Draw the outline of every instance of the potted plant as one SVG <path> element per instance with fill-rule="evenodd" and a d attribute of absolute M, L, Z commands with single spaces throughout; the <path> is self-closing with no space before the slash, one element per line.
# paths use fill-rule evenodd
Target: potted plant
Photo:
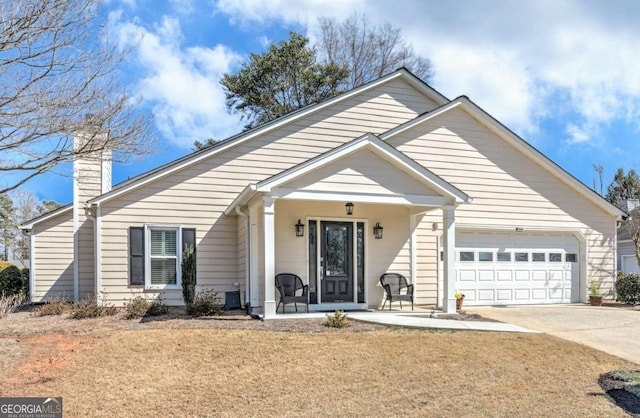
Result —
<path fill-rule="evenodd" d="M 456 308 L 457 310 L 461 310 L 463 305 L 463 301 L 465 297 L 465 295 L 460 293 L 457 291 L 455 291 L 454 295 L 456 299 Z"/>
<path fill-rule="evenodd" d="M 603 298 L 602 292 L 600 290 L 599 283 L 594 279 L 590 279 L 589 284 L 589 302 L 591 306 L 601 306 Z"/>

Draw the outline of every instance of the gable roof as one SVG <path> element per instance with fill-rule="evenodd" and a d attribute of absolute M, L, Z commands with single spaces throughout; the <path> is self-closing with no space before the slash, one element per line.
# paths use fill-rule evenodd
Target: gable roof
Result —
<path fill-rule="evenodd" d="M 69 204 L 59 208 L 47 213 L 43 214 L 20 225 L 18 227 L 23 230 L 28 230 L 32 229 L 35 224 L 50 219 L 54 217 L 62 214 L 73 209 L 73 204 Z"/>
<path fill-rule="evenodd" d="M 257 183 L 248 185 L 229 206 L 225 211 L 226 215 L 232 214 L 236 207 L 245 205 L 256 193 L 267 193 L 292 180 L 296 179 L 338 160 L 365 148 L 370 149 L 406 173 L 434 190 L 442 196 L 456 203 L 470 203 L 472 198 L 460 190 L 381 139 L 372 133 L 368 133 L 356 139 L 335 148 Z"/>
<path fill-rule="evenodd" d="M 598 194 L 545 155 L 497 120 L 472 101 L 467 96 L 461 96 L 431 111 L 427 112 L 380 135 L 381 140 L 385 140 L 454 109 L 462 109 L 506 142 L 526 155 L 534 161 L 546 169 L 604 211 L 620 219 L 625 213 L 621 210 L 607 201 Z"/>
<path fill-rule="evenodd" d="M 447 98 L 403 67 L 379 79 L 366 84 L 319 103 L 307 106 L 245 132 L 238 134 L 220 142 L 213 146 L 200 150 L 130 179 L 113 187 L 111 191 L 90 200 L 88 204 L 101 203 L 167 175 L 185 168 L 226 150 L 306 116 L 314 113 L 367 91 L 396 79 L 402 79 L 421 93 L 441 106 L 449 101 Z"/>

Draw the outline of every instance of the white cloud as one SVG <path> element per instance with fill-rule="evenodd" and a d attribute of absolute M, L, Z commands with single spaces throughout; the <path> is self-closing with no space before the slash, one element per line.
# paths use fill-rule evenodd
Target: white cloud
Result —
<path fill-rule="evenodd" d="M 313 36 L 317 31 L 317 16 L 327 16 L 342 19 L 355 12 L 366 13 L 371 22 L 378 23 L 386 20 L 401 28 L 418 53 L 431 59 L 435 69 L 434 86 L 448 96 L 467 95 L 486 110 L 519 133 L 535 133 L 542 118 L 549 116 L 557 118 L 569 117 L 580 122 L 566 125 L 566 132 L 572 132 L 570 144 L 585 143 L 595 139 L 584 128 L 608 124 L 617 119 L 627 119 L 637 114 L 640 106 L 640 57 L 637 53 L 640 28 L 634 18 L 640 15 L 640 2 L 628 1 L 606 2 L 570 0 L 562 2 L 551 0 L 515 2 L 506 0 L 489 2 L 473 0 L 449 2 L 415 0 L 402 2 L 402 7 L 393 7 L 385 0 L 330 2 L 319 0 L 219 0 L 216 11 L 228 14 L 231 20 L 243 24 L 271 24 L 275 21 L 305 25 Z"/>
<path fill-rule="evenodd" d="M 212 47 L 183 47 L 182 42 L 183 37 L 178 19 L 165 16 L 160 23 L 150 30 L 145 28 L 137 21 L 121 22 L 118 14 L 112 14 L 112 20 L 123 46 L 136 46 L 136 57 L 144 73 L 137 85 L 139 92 L 139 99 L 152 107 L 156 125 L 166 139 L 181 146 L 190 147 L 195 140 L 203 140 L 208 138 L 223 139 L 238 132 L 242 126 L 238 116 L 228 114 L 225 105 L 225 95 L 219 83 L 222 74 L 229 72 L 232 66 L 241 61 L 241 57 L 225 46 L 219 45 Z"/>
<path fill-rule="evenodd" d="M 346 16 L 356 9 L 365 8 L 366 0 L 343 0 L 339 1 L 327 0 L 304 0 L 300 1 L 282 0 L 219 0 L 216 4 L 216 10 L 229 15 L 233 23 L 246 26 L 255 23 L 268 24 L 274 21 L 281 21 L 288 24 L 300 24 L 313 26 L 319 16 Z"/>
<path fill-rule="evenodd" d="M 193 0 L 168 0 L 174 10 L 179 14 L 189 14 L 195 11 L 195 7 L 193 3 Z"/>
<path fill-rule="evenodd" d="M 578 126 L 572 123 L 569 123 L 566 128 L 566 131 L 569 136 L 567 142 L 570 144 L 582 144 L 586 142 L 590 139 L 589 129 L 583 126 Z"/>

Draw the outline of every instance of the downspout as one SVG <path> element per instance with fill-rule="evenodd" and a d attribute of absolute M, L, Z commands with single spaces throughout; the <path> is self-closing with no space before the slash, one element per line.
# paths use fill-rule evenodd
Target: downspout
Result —
<path fill-rule="evenodd" d="M 616 289 L 617 273 L 618 267 L 622 267 L 618 265 L 618 248 L 617 244 L 618 238 L 618 229 L 621 225 L 621 221 L 616 217 L 614 217 L 614 237 L 613 241 L 614 247 L 614 257 L 613 270 L 612 295 L 614 299 L 617 299 Z"/>
<path fill-rule="evenodd" d="M 245 307 L 250 306 L 251 295 L 250 272 L 250 220 L 248 215 L 241 210 L 240 206 L 236 206 L 235 210 L 237 214 L 245 219 L 245 297 L 244 299 L 245 303 Z"/>
<path fill-rule="evenodd" d="M 35 302 L 35 235 L 32 229 L 22 229 L 23 233 L 29 236 L 29 299 L 31 303 Z"/>
<path fill-rule="evenodd" d="M 73 221 L 73 299 L 75 302 L 79 302 L 79 213 L 78 215 L 79 208 L 79 204 L 77 200 L 77 187 L 74 187 Z M 78 183 L 75 180 L 74 183 Z"/>

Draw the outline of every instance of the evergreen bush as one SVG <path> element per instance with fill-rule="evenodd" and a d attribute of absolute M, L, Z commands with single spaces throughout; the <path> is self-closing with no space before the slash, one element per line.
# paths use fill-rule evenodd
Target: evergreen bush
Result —
<path fill-rule="evenodd" d="M 615 285 L 618 300 L 625 303 L 635 304 L 640 301 L 640 275 L 636 273 L 626 273 L 618 272 L 617 279 Z"/>
<path fill-rule="evenodd" d="M 12 296 L 20 294 L 25 294 L 25 288 L 23 279 L 23 275 L 20 269 L 13 265 L 9 266 L 0 271 L 0 294 L 4 294 L 6 296 Z"/>
<path fill-rule="evenodd" d="M 183 258 L 181 267 L 182 271 L 182 290 L 184 301 L 187 306 L 193 304 L 195 296 L 196 280 L 196 273 L 195 250 L 192 246 L 187 246 L 183 253 Z"/>

